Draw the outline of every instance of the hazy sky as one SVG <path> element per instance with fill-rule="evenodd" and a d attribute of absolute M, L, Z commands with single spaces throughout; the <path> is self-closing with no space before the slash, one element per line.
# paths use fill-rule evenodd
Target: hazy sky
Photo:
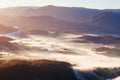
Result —
<path fill-rule="evenodd" d="M 74 6 L 75 7 L 76 6 L 81 7 L 96 8 L 102 9 L 109 8 L 109 9 L 112 8 L 112 9 L 117 8 L 118 9 L 119 8 L 120 10 L 120 0 L 0 0 L 0 7 L 4 7 L 19 6 L 41 6 L 50 5 L 65 6 Z"/>

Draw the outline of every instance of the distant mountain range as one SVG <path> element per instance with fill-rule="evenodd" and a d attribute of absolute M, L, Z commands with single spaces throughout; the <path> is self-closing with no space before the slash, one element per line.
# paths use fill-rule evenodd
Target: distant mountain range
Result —
<path fill-rule="evenodd" d="M 89 9 L 81 7 L 60 7 L 49 5 L 50 6 L 38 7 L 19 7 L 5 8 L 0 10 L 0 13 L 3 14 L 10 16 L 49 16 L 64 20 L 71 21 L 73 21 L 79 19 L 77 20 L 91 16 L 100 12 L 100 10 L 94 9 Z"/>
<path fill-rule="evenodd" d="M 120 28 L 120 13 L 110 12 L 103 12 L 98 14 L 88 18 L 82 21 L 82 23 L 87 24 L 91 25 L 90 26 L 90 29 L 96 31 L 96 32 L 111 33 L 115 33 L 120 34 L 120 30 L 119 32 Z"/>
<path fill-rule="evenodd" d="M 119 29 L 120 31 L 120 10 L 118 9 L 107 9 L 105 10 L 91 9 L 79 7 L 62 7 L 54 6 L 48 5 L 50 6 L 38 7 L 20 7 L 4 8 L 0 9 L 0 24 L 2 24 L 10 26 L 18 26 L 23 29 L 26 30 L 37 30 L 41 29 L 46 30 L 53 30 L 69 32 L 86 33 L 101 33 L 116 34 L 120 34 Z"/>

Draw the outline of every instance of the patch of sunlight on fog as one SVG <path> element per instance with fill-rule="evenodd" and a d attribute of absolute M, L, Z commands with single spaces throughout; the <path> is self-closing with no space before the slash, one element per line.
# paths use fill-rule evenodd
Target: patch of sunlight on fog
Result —
<path fill-rule="evenodd" d="M 94 55 L 96 56 L 90 55 L 74 55 L 58 54 L 52 54 L 45 52 L 42 53 L 38 52 L 22 52 L 27 54 L 6 54 L 2 57 L 6 57 L 8 59 L 25 59 L 29 60 L 40 59 L 48 59 L 53 60 L 64 61 L 72 63 L 73 65 L 77 65 L 75 67 L 79 69 L 83 68 L 82 69 L 86 68 L 85 69 L 87 68 L 90 69 L 88 68 L 101 67 L 115 67 L 120 66 L 120 59 L 118 58 L 110 58 L 105 56 L 99 55 Z"/>
<path fill-rule="evenodd" d="M 120 80 L 120 76 L 114 79 L 112 80 Z"/>
<path fill-rule="evenodd" d="M 17 39 L 14 41 L 12 42 L 16 42 L 21 44 L 25 44 L 26 46 L 35 47 L 39 47 L 47 49 L 51 51 L 53 50 L 57 50 L 64 49 L 64 48 L 69 49 L 74 52 L 79 53 L 86 53 L 84 51 L 86 50 L 82 50 L 82 47 L 81 49 L 76 47 L 73 45 L 67 42 L 66 42 L 61 38 L 46 37 L 44 36 L 31 36 L 31 38 L 23 39 Z"/>

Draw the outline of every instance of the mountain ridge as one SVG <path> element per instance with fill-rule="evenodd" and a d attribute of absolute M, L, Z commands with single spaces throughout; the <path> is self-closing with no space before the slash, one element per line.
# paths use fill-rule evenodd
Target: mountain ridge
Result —
<path fill-rule="evenodd" d="M 119 9 L 114 9 L 116 10 L 111 9 L 107 9 L 103 10 L 93 9 L 77 7 L 61 7 L 49 5 L 50 6 L 38 7 L 21 7 L 7 8 L 3 9 L 3 13 L 0 8 L 1 15 L 2 13 L 2 16 L 0 16 L 1 20 L 0 19 L 0 24 L 12 26 L 18 26 L 20 27 L 30 29 L 28 28 L 45 29 L 47 28 L 47 30 L 51 29 L 54 30 L 54 29 L 58 31 L 63 30 L 67 31 L 72 30 L 72 31 L 82 33 L 80 32 L 95 33 L 109 33 L 120 34 L 119 30 L 120 22 L 119 24 L 120 18 L 120 14 Z M 4 14 L 5 16 L 5 17 L 3 16 Z"/>

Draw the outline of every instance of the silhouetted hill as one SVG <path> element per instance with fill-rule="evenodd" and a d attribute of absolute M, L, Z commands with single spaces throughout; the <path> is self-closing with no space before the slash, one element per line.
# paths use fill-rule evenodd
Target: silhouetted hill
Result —
<path fill-rule="evenodd" d="M 0 65 L 0 80 L 107 80 L 109 78 L 114 78 L 119 76 L 120 74 L 120 67 L 106 68 L 98 68 L 85 70 L 79 69 L 81 70 L 73 70 L 72 65 L 69 63 L 60 61 L 44 60 L 8 60 L 4 61 L 6 60 L 1 60 Z"/>
<path fill-rule="evenodd" d="M 13 60 L 9 61 L 1 62 L 0 67 L 0 80 L 77 80 L 74 74 L 74 72 L 71 67 L 71 64 L 70 64 L 66 62 L 55 61 L 47 60 L 35 60 L 37 61 L 33 60 L 34 61 L 30 60 L 32 61 L 22 60 Z"/>

